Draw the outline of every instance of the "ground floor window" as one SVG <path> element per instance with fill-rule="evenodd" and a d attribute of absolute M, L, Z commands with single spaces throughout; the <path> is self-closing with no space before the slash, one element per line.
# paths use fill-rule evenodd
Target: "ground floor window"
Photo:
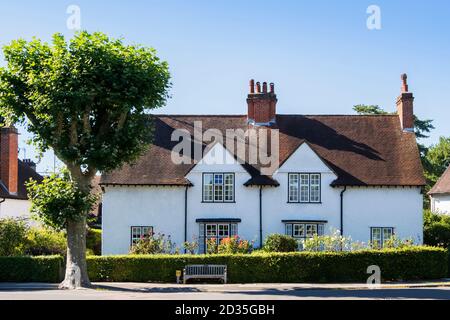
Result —
<path fill-rule="evenodd" d="M 135 227 L 131 227 L 131 246 L 132 246 L 136 244 L 142 239 L 147 237 L 151 237 L 153 234 L 153 227 L 151 226 L 133 226 Z"/>
<path fill-rule="evenodd" d="M 314 237 L 316 235 L 320 235 L 318 236 L 324 235 L 324 229 L 325 223 L 316 223 L 300 222 L 297 223 L 286 223 L 286 235 L 292 236 L 293 238 L 300 239 L 306 239 Z"/>
<path fill-rule="evenodd" d="M 221 222 L 219 223 L 213 222 L 209 223 L 199 223 L 199 253 L 206 253 L 206 244 L 208 240 L 215 239 L 218 245 L 222 239 L 232 237 L 238 235 L 238 224 L 230 222 Z"/>
<path fill-rule="evenodd" d="M 374 227 L 372 228 L 371 229 L 371 243 L 373 247 L 378 248 L 383 248 L 387 241 L 389 241 L 394 235 L 394 228 L 390 227 Z"/>

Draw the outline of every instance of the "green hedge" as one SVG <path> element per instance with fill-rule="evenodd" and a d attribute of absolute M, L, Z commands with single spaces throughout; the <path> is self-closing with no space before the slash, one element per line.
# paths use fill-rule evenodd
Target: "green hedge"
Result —
<path fill-rule="evenodd" d="M 370 265 L 378 265 L 381 269 L 383 281 L 404 280 L 435 279 L 446 278 L 448 266 L 448 252 L 443 249 L 427 247 L 415 247 L 415 248 L 337 253 L 256 253 L 251 255 L 177 256 L 126 256 L 88 257 L 88 270 L 91 281 L 144 282 L 174 282 L 175 270 L 182 270 L 185 265 L 192 264 L 224 264 L 228 266 L 228 277 L 230 283 L 265 283 L 344 282 L 365 282 L 369 275 L 365 272 Z"/>
<path fill-rule="evenodd" d="M 40 257 L 0 257 L 0 282 L 43 282 L 56 283 L 61 281 L 64 259 L 60 256 L 45 256 Z"/>

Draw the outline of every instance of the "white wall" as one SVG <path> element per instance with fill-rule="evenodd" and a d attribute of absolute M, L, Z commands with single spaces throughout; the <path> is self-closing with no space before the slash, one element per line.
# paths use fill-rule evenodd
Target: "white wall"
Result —
<path fill-rule="evenodd" d="M 450 214 L 450 195 L 434 195 L 431 197 L 431 201 L 432 211 L 436 213 L 446 214 Z"/>
<path fill-rule="evenodd" d="M 131 243 L 131 226 L 154 226 L 154 233 L 162 233 L 171 236 L 173 241 L 180 245 L 184 242 L 184 188 L 156 187 L 106 187 L 103 197 L 102 218 L 102 252 L 104 255 L 123 254 L 128 254 Z"/>
<path fill-rule="evenodd" d="M 3 203 L 0 204 L 0 219 L 9 218 L 15 218 L 27 220 L 30 220 L 30 212 L 31 202 L 27 200 L 6 199 Z"/>
<path fill-rule="evenodd" d="M 370 239 L 370 227 L 391 227 L 395 228 L 395 235 L 401 239 L 413 238 L 416 244 L 423 244 L 423 196 L 420 188 L 349 188 L 345 194 L 344 199 L 344 235 L 351 236 L 353 240 L 367 243 Z"/>

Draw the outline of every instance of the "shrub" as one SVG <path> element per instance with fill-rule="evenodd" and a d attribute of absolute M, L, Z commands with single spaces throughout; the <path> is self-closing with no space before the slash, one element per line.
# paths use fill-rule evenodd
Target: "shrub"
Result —
<path fill-rule="evenodd" d="M 33 256 L 58 255 L 65 255 L 66 253 L 67 244 L 66 237 L 65 233 L 56 231 L 53 229 L 47 228 L 43 228 L 31 227 L 27 232 L 27 237 L 25 247 L 25 254 Z"/>
<path fill-rule="evenodd" d="M 186 251 L 187 253 L 192 254 L 192 255 L 196 253 L 199 247 L 199 243 L 196 241 L 192 241 L 194 242 L 185 242 L 183 243 L 183 247 Z"/>
<path fill-rule="evenodd" d="M 187 264 L 222 264 L 228 266 L 228 280 L 232 283 L 281 283 L 330 282 L 365 282 L 369 276 L 366 269 L 372 265 L 378 265 L 381 269 L 383 281 L 434 279 L 445 278 L 447 274 L 447 251 L 441 248 L 421 247 L 410 248 L 362 251 L 352 252 L 306 252 L 284 253 L 255 253 L 251 255 L 169 255 L 88 257 L 88 268 L 89 276 L 92 281 L 143 282 L 175 282 L 175 270 L 182 270 Z"/>
<path fill-rule="evenodd" d="M 57 283 L 62 280 L 62 275 L 64 259 L 60 256 L 47 256 L 45 257 L 0 257 L 0 282 L 44 282 Z"/>
<path fill-rule="evenodd" d="M 330 252 L 349 251 L 355 251 L 365 249 L 368 247 L 365 244 L 357 242 L 353 242 L 350 237 L 345 237 L 340 234 L 340 231 L 336 230 L 330 235 L 321 235 L 323 236 L 316 235 L 311 238 L 302 241 L 302 247 L 303 251 L 317 252 L 324 251 Z"/>
<path fill-rule="evenodd" d="M 294 252 L 298 250 L 298 242 L 292 237 L 285 235 L 277 234 L 273 234 L 268 236 L 264 243 L 263 250 L 267 252 Z"/>
<path fill-rule="evenodd" d="M 14 219 L 0 219 L 0 256 L 8 257 L 9 256 L 19 256 L 24 254 L 26 239 L 27 226 L 24 222 Z"/>
<path fill-rule="evenodd" d="M 450 248 L 450 218 L 449 216 L 433 214 L 426 210 L 424 217 L 424 240 L 425 244 L 434 246 L 438 246 L 446 248 Z"/>
<path fill-rule="evenodd" d="M 88 249 L 95 255 L 101 255 L 101 248 L 102 242 L 101 244 L 102 238 L 102 230 L 98 229 L 96 229 L 88 228 L 86 238 L 86 243 L 87 249 Z"/>
<path fill-rule="evenodd" d="M 250 242 L 242 239 L 237 236 L 233 237 L 227 238 L 222 239 L 218 247 L 218 253 L 221 254 L 248 254 L 252 252 L 253 248 L 253 242 Z"/>
<path fill-rule="evenodd" d="M 170 235 L 166 238 L 164 234 L 152 235 L 154 234 L 143 237 L 134 245 L 132 247 L 129 254 L 136 255 L 161 254 L 170 254 L 174 252 L 176 246 L 171 240 Z"/>

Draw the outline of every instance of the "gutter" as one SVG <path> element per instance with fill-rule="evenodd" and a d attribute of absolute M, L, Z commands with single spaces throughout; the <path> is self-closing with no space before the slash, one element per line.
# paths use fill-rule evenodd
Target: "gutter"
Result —
<path fill-rule="evenodd" d="M 262 186 L 260 186 L 259 191 L 259 216 L 260 222 L 260 249 L 262 249 L 263 245 L 263 231 L 262 214 Z"/>
<path fill-rule="evenodd" d="M 189 186 L 186 186 L 185 191 L 185 213 L 184 230 L 184 242 L 187 242 L 187 228 L 188 210 L 188 192 Z M 185 248 L 185 253 L 187 253 L 187 251 Z"/>
<path fill-rule="evenodd" d="M 344 236 L 344 194 L 347 190 L 347 186 L 344 186 L 344 189 L 341 191 L 340 196 L 340 232 L 341 236 Z"/>

